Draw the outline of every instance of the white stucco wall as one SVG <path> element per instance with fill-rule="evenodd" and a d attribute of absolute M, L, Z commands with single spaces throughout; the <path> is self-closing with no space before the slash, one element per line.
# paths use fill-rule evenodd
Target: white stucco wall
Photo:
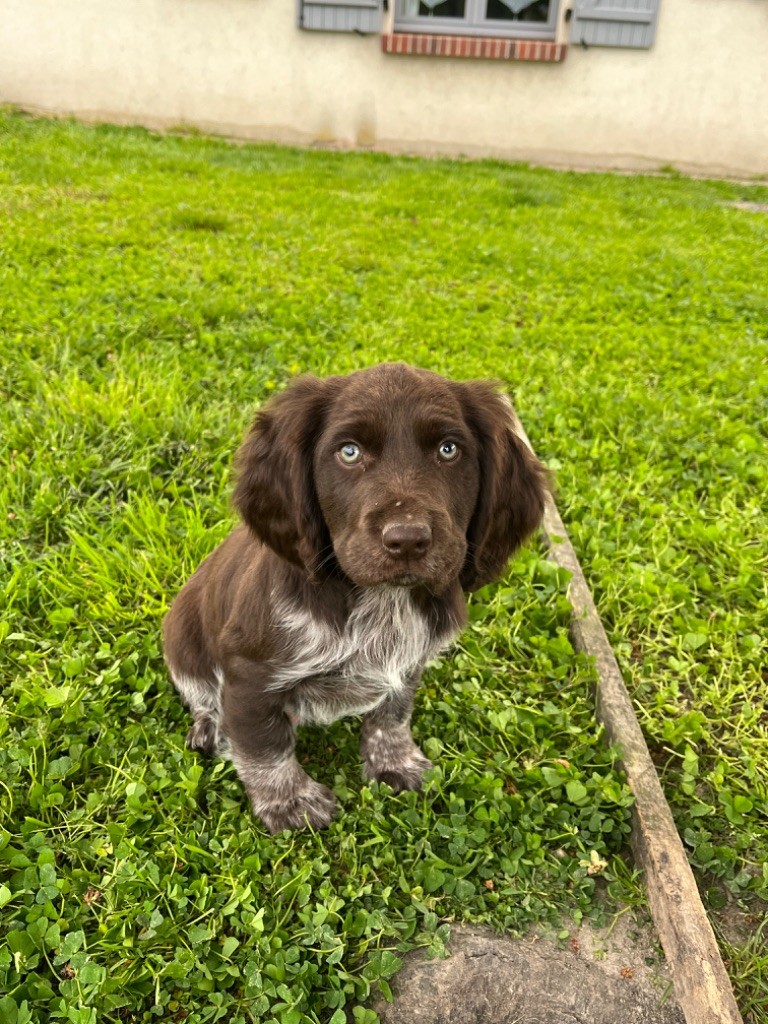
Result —
<path fill-rule="evenodd" d="M 671 164 L 683 170 L 742 176 L 768 176 L 768 0 L 662 0 L 656 39 L 651 51 L 572 47 L 562 64 L 551 64 L 383 55 L 379 37 L 302 31 L 296 27 L 295 0 L 1 0 L 0 5 L 0 101 L 34 110 L 160 127 L 189 124 L 238 137 L 299 143 L 333 142 L 415 152 L 498 156 L 564 165 L 650 168 Z"/>

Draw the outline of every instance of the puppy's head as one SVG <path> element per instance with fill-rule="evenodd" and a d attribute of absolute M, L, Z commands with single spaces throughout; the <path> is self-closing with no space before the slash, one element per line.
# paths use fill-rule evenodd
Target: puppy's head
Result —
<path fill-rule="evenodd" d="M 498 577 L 512 553 L 538 525 L 543 509 L 545 488 L 543 468 L 513 431 L 509 401 L 486 382 L 457 383 L 401 364 L 385 364 L 344 377 L 300 377 L 260 412 L 238 454 L 234 503 L 253 532 L 279 555 L 302 567 L 316 580 L 339 570 L 359 587 L 384 583 L 426 587 L 437 594 L 457 578 L 471 591 Z"/>

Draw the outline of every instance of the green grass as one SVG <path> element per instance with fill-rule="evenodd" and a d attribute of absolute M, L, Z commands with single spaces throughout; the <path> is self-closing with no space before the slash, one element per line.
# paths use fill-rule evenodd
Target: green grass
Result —
<path fill-rule="evenodd" d="M 457 377 L 491 376 L 507 382 L 538 452 L 558 472 L 560 506 L 620 661 L 723 947 L 742 1010 L 752 1024 L 768 1022 L 768 959 L 762 925 L 768 890 L 768 782 L 766 528 L 768 501 L 768 236 L 766 216 L 722 205 L 733 200 L 767 201 L 768 189 L 729 183 L 560 173 L 492 162 L 468 163 L 232 146 L 201 138 L 161 138 L 142 131 L 38 121 L 0 114 L 0 446 L 0 547 L 2 715 L 0 719 L 0 1015 L 11 1024 L 33 1021 L 373 1022 L 369 993 L 387 990 L 401 951 L 420 945 L 440 954 L 454 920 L 482 921 L 513 930 L 610 913 L 636 889 L 627 863 L 628 793 L 592 718 L 590 667 L 567 642 L 567 581 L 533 547 L 516 560 L 504 582 L 473 600 L 471 625 L 450 656 L 429 670 L 417 702 L 414 733 L 437 764 L 428 792 L 396 796 L 361 782 L 354 721 L 304 733 L 300 756 L 340 798 L 341 814 L 327 832 L 269 836 L 251 817 L 231 766 L 200 761 L 184 749 L 185 715 L 165 677 L 159 649 L 159 621 L 180 584 L 229 529 L 230 457 L 255 407 L 295 372 L 342 372 L 386 359 L 402 359 Z M 608 863 L 601 879 L 586 873 L 592 851 Z"/>

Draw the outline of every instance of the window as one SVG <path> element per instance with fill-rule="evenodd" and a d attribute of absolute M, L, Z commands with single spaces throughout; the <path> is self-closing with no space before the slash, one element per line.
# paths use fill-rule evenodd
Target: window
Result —
<path fill-rule="evenodd" d="M 559 0 L 396 0 L 395 29 L 413 32 L 434 32 L 447 34 L 509 36 L 519 38 L 554 39 Z"/>

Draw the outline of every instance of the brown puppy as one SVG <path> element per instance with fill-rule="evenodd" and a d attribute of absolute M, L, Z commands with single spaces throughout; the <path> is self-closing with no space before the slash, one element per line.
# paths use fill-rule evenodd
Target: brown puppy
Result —
<path fill-rule="evenodd" d="M 205 561 L 181 591 L 164 623 L 165 657 L 175 685 L 194 718 L 186 743 L 207 754 L 226 753 L 233 761 L 256 813 L 272 832 L 304 825 L 327 826 L 336 804 L 332 792 L 303 772 L 294 755 L 295 730 L 302 723 L 329 723 L 348 715 L 363 715 L 361 752 L 366 776 L 389 783 L 396 790 L 418 788 L 429 763 L 411 738 L 410 721 L 414 696 L 424 664 L 450 643 L 467 619 L 462 590 L 474 590 L 499 577 L 511 554 L 541 521 L 545 490 L 544 469 L 514 432 L 510 403 L 490 384 L 478 381 L 459 383 L 401 364 L 385 364 L 344 377 L 300 377 L 260 411 L 238 454 L 234 502 L 244 521 Z"/>

